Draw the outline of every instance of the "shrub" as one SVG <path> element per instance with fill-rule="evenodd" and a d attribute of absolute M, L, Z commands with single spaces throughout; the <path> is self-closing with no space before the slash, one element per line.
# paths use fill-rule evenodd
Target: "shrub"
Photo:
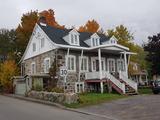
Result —
<path fill-rule="evenodd" d="M 64 89 L 63 89 L 59 87 L 55 87 L 50 91 L 53 92 L 60 93 L 64 93 Z"/>
<path fill-rule="evenodd" d="M 43 89 L 42 85 L 37 84 L 34 86 L 34 90 L 37 91 L 43 91 Z"/>
<path fill-rule="evenodd" d="M 19 69 L 16 63 L 14 62 L 16 61 L 10 60 L 6 60 L 2 65 L 1 63 L 0 70 L 0 80 L 1 86 L 2 86 L 4 91 L 8 93 L 14 92 L 13 91 L 13 87 L 11 78 L 14 76 L 18 75 L 19 71 Z"/>

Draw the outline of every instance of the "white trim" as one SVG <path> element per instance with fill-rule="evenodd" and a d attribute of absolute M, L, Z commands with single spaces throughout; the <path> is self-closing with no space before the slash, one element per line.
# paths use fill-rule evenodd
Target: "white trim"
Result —
<path fill-rule="evenodd" d="M 31 69 L 31 74 L 36 74 L 36 62 L 32 62 L 30 68 L 31 68 L 30 71 Z M 34 71 L 32 68 L 34 64 Z"/>
<path fill-rule="evenodd" d="M 110 72 L 115 72 L 116 68 L 115 61 L 116 60 L 112 58 L 108 58 L 107 61 L 107 66 L 108 66 L 107 70 Z M 109 61 L 113 61 L 114 62 L 113 66 L 114 64 L 113 68 L 115 69 L 112 71 L 110 71 L 109 66 Z"/>
<path fill-rule="evenodd" d="M 38 24 L 36 24 L 33 31 L 30 39 L 26 49 L 20 61 L 20 62 L 23 61 L 27 51 L 28 51 L 28 49 L 30 45 L 30 43 L 32 39 L 34 32 L 37 28 L 40 29 L 41 33 L 42 31 L 44 35 L 54 47 L 53 49 L 58 48 L 69 48 L 83 50 L 81 49 L 86 50 L 91 50 L 100 48 L 111 47 L 117 47 L 125 51 L 129 51 L 129 48 L 118 44 L 109 44 L 101 45 L 93 47 L 89 47 L 88 49 L 88 47 L 84 47 L 71 45 L 67 45 L 57 44 L 52 41 L 48 36 L 41 28 Z M 29 59 L 28 57 L 27 59 Z"/>
<path fill-rule="evenodd" d="M 75 93 L 80 93 L 84 92 L 84 82 L 75 82 Z M 82 85 L 82 91 L 80 91 L 80 85 Z M 77 85 L 79 85 L 79 88 L 77 88 Z M 78 89 L 79 89 L 79 90 L 78 91 Z"/>
<path fill-rule="evenodd" d="M 93 61 L 98 60 L 99 61 L 98 57 L 91 57 L 91 68 L 92 72 L 93 72 L 97 71 L 93 69 Z M 104 70 L 101 71 L 105 71 L 106 70 L 105 57 L 101 57 L 101 61 L 105 62 L 103 63 L 104 67 L 103 65 L 104 69 Z"/>
<path fill-rule="evenodd" d="M 71 72 L 76 72 L 76 56 L 72 55 L 65 55 L 65 65 L 67 66 L 68 71 Z M 73 58 L 74 60 L 74 65 L 73 68 L 74 66 L 73 70 L 69 70 L 68 68 L 70 67 L 68 64 L 69 58 Z M 67 59 L 68 57 L 68 61 Z M 70 63 L 70 65 L 71 65 L 71 64 Z"/>
<path fill-rule="evenodd" d="M 90 67 L 88 66 L 88 56 L 83 56 L 82 59 L 81 59 L 81 56 L 79 56 L 79 67 L 81 72 L 88 72 L 88 68 Z M 81 66 L 83 66 L 82 62 L 83 63 L 83 59 L 86 59 L 87 60 L 87 63 L 86 64 L 87 64 L 87 66 L 86 66 L 87 70 L 83 70 L 81 69 Z M 81 65 L 80 65 L 80 61 L 81 61 Z M 81 59 L 81 60 L 80 59 Z"/>
<path fill-rule="evenodd" d="M 125 71 L 125 68 L 124 59 L 118 59 L 116 60 L 117 64 L 117 70 L 118 72 L 121 71 Z M 124 67 L 119 70 L 119 62 L 122 62 L 123 66 Z M 121 69 L 122 69 L 123 70 L 121 70 Z"/>
<path fill-rule="evenodd" d="M 43 62 L 44 64 L 44 73 L 49 73 L 49 69 L 51 66 L 50 62 L 50 58 L 48 57 L 46 58 L 45 58 Z M 49 67 L 47 71 L 46 67 L 46 63 L 47 59 L 49 62 Z"/>

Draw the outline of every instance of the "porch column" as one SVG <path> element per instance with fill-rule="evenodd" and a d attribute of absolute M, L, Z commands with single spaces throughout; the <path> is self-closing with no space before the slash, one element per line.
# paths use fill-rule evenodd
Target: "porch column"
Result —
<path fill-rule="evenodd" d="M 124 52 L 124 59 L 125 69 L 127 77 L 128 77 L 128 68 L 127 59 L 126 52 Z"/>
<path fill-rule="evenodd" d="M 83 49 L 81 52 L 81 55 L 79 63 L 79 71 L 78 82 L 80 82 L 80 78 L 81 70 L 82 63 L 83 53 Z"/>
<path fill-rule="evenodd" d="M 101 79 L 102 80 L 102 69 L 101 56 L 101 49 L 99 47 L 98 52 L 99 64 L 99 69 L 100 81 Z M 101 91 L 102 94 L 104 90 L 103 89 L 103 82 L 101 81 L 100 83 Z"/>

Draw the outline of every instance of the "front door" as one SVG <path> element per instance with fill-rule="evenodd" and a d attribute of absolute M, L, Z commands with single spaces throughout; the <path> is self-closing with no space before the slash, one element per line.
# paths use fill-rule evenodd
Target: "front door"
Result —
<path fill-rule="evenodd" d="M 94 57 L 90 59 L 92 60 L 91 61 L 92 71 L 99 71 L 99 61 L 98 57 Z M 106 70 L 105 69 L 105 58 L 102 58 L 101 61 L 102 67 L 102 71 Z"/>

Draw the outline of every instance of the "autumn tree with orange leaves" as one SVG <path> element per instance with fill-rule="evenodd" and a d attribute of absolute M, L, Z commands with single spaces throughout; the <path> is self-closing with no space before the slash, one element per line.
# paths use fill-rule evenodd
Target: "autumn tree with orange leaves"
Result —
<path fill-rule="evenodd" d="M 2 85 L 4 92 L 5 92 L 9 93 L 13 91 L 13 86 L 11 78 L 14 76 L 18 75 L 19 73 L 19 69 L 15 61 L 13 60 L 6 60 L 4 63 L 0 64 L 0 84 Z"/>
<path fill-rule="evenodd" d="M 97 21 L 96 22 L 93 18 L 93 20 L 88 20 L 86 24 L 84 26 L 80 26 L 78 30 L 80 32 L 90 32 L 95 33 L 93 32 L 98 32 L 98 30 L 100 26 Z"/>
<path fill-rule="evenodd" d="M 21 22 L 17 28 L 16 30 L 17 38 L 17 51 L 22 53 L 20 54 L 22 55 L 24 51 L 25 50 L 31 35 L 33 31 L 35 25 L 38 21 L 41 16 L 42 16 L 46 18 L 46 23 L 51 26 L 59 28 L 64 29 L 64 26 L 59 25 L 57 21 L 55 19 L 55 15 L 53 10 L 51 10 L 53 9 L 45 10 L 41 12 L 36 11 L 32 11 L 25 14 L 24 13 L 21 19 Z"/>
<path fill-rule="evenodd" d="M 46 18 L 46 23 L 50 26 L 56 27 L 57 28 L 64 29 L 65 28 L 63 24 L 63 26 L 59 25 L 55 19 L 55 14 L 53 10 L 51 9 L 47 10 L 45 10 L 39 13 L 40 17 L 42 16 Z"/>

